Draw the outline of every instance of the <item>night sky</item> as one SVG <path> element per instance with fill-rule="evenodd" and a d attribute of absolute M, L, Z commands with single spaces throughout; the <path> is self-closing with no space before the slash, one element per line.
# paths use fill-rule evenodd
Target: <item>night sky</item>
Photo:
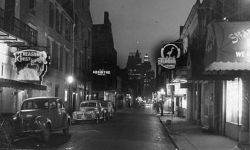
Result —
<path fill-rule="evenodd" d="M 152 63 L 155 61 L 154 54 L 162 43 L 164 42 L 177 40 L 179 37 L 179 27 L 185 24 L 185 22 L 193 5 L 197 0 L 89 0 L 91 1 L 90 5 L 92 18 L 94 24 L 102 24 L 103 22 L 104 11 L 108 11 L 112 25 L 112 29 L 115 47 L 119 56 L 117 56 L 118 64 L 123 69 L 126 65 L 126 63 L 129 52 L 134 52 L 138 49 L 143 56 L 147 53 L 150 57 Z"/>

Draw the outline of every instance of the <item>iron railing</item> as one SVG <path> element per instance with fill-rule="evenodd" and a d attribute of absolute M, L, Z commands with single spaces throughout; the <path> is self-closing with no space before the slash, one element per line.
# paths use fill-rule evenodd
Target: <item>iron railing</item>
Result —
<path fill-rule="evenodd" d="M 13 16 L 8 16 L 6 12 L 2 9 L 0 7 L 0 30 L 2 30 L 12 35 L 17 37 L 18 38 L 25 40 L 31 46 L 37 46 L 37 38 L 38 34 L 37 30 L 34 29 L 29 26 L 25 23 L 18 19 Z"/>

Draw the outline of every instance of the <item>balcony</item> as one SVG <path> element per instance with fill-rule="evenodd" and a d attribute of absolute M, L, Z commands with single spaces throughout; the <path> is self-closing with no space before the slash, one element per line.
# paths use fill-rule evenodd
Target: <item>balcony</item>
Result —
<path fill-rule="evenodd" d="M 28 42 L 26 43 L 30 46 L 37 46 L 37 38 L 38 32 L 29 26 L 25 23 L 18 19 L 12 16 L 13 17 L 9 17 L 6 12 L 2 9 L 0 7 L 0 40 L 3 40 L 9 43 Z"/>

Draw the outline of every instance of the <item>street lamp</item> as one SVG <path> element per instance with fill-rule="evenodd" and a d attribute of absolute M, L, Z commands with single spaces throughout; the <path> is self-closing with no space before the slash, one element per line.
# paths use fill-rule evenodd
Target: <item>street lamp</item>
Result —
<path fill-rule="evenodd" d="M 70 92 L 71 88 L 71 85 L 74 81 L 73 75 L 72 77 L 71 75 L 67 77 L 68 89 L 69 93 L 68 91 L 69 98 L 67 99 L 69 100 L 68 105 L 68 109 L 70 116 L 72 112 L 70 111 L 72 111 L 71 104 L 72 106 L 71 95 L 71 90 Z"/>
<path fill-rule="evenodd" d="M 163 116 L 163 107 L 164 103 L 163 99 L 165 94 L 165 90 L 163 89 L 161 89 L 159 93 L 160 94 L 162 99 L 161 100 L 160 106 L 161 112 L 161 116 Z"/>
<path fill-rule="evenodd" d="M 74 79 L 73 76 L 68 76 L 67 78 L 67 82 L 70 84 L 73 83 Z"/>

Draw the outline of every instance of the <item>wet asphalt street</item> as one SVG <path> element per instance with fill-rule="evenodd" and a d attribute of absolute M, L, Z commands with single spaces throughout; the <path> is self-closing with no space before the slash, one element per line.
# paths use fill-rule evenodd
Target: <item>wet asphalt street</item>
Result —
<path fill-rule="evenodd" d="M 100 124 L 96 124 L 93 122 L 84 122 L 71 125 L 70 131 L 71 135 L 67 137 L 63 136 L 62 132 L 54 133 L 51 140 L 48 144 L 45 144 L 36 137 L 32 137 L 21 139 L 17 141 L 13 144 L 14 149 L 44 149 L 77 150 L 174 150 L 174 147 L 167 135 L 164 129 L 157 116 L 153 113 L 151 109 L 126 109 L 122 110 L 119 110 L 112 119 L 106 122 L 101 122 Z"/>

